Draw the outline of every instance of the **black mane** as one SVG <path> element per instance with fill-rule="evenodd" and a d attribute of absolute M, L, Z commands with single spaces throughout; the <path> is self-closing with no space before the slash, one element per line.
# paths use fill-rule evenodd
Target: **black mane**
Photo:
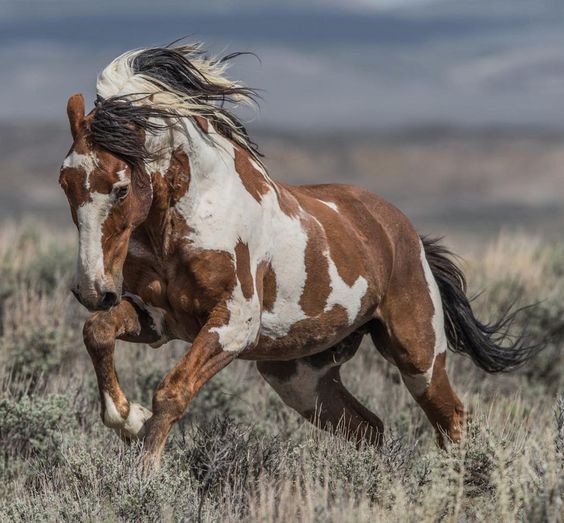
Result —
<path fill-rule="evenodd" d="M 197 46 L 178 46 L 180 47 L 151 48 L 143 51 L 133 58 L 132 67 L 134 74 L 142 75 L 157 88 L 159 92 L 172 92 L 179 93 L 196 102 L 191 108 L 192 116 L 201 116 L 209 120 L 216 131 L 240 145 L 255 157 L 262 156 L 257 146 L 250 138 L 244 125 L 229 111 L 223 106 L 227 103 L 235 103 L 242 99 L 256 102 L 258 95 L 254 89 L 210 80 L 190 59 L 202 57 L 202 52 Z M 138 166 L 147 161 L 151 161 L 158 155 L 147 150 L 144 137 L 146 133 L 155 133 L 174 124 L 176 119 L 186 116 L 173 107 L 167 108 L 142 103 L 144 99 L 150 101 L 152 93 L 138 93 L 133 95 L 109 97 L 105 99 L 98 97 L 90 126 L 89 137 L 92 143 L 109 151 L 133 166 Z M 223 63 L 245 53 L 234 53 L 208 63 L 213 66 Z M 154 118 L 159 118 L 161 123 L 155 123 Z"/>

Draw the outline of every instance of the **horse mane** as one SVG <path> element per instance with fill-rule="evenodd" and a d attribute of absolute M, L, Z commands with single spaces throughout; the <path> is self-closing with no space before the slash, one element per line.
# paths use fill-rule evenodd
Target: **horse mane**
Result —
<path fill-rule="evenodd" d="M 208 119 L 217 131 L 243 148 L 259 161 L 261 156 L 257 146 L 250 138 L 243 124 L 225 106 L 255 103 L 258 96 L 255 90 L 229 79 L 225 75 L 229 61 L 243 53 L 234 53 L 221 57 L 207 57 L 200 43 L 129 51 L 116 58 L 99 74 L 96 87 L 97 98 L 90 126 L 90 140 L 95 144 L 117 155 L 132 165 L 139 165 L 144 162 L 154 160 L 159 154 L 146 149 L 144 137 L 145 133 L 155 133 L 173 125 L 178 118 L 199 116 Z"/>

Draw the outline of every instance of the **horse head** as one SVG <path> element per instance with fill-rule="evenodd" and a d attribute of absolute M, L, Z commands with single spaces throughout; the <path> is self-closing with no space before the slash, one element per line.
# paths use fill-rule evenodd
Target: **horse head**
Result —
<path fill-rule="evenodd" d="M 59 181 L 68 199 L 73 220 L 78 230 L 79 244 L 76 274 L 71 290 L 80 302 L 90 310 L 103 310 L 108 309 L 119 302 L 122 294 L 122 271 L 127 252 L 129 239 L 133 230 L 146 219 L 150 208 L 151 198 L 151 185 L 140 181 L 147 178 L 142 165 L 136 165 L 95 144 L 91 139 L 92 125 L 96 109 L 86 116 L 83 95 L 77 94 L 69 98 L 67 110 L 73 140 L 73 144 L 62 165 Z"/>

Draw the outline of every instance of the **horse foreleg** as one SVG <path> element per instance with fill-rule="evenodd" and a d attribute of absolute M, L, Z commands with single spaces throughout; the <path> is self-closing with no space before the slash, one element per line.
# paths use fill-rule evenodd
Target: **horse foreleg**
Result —
<path fill-rule="evenodd" d="M 146 421 L 151 415 L 151 411 L 136 403 L 129 403 L 120 385 L 114 363 L 115 339 L 123 339 L 140 343 L 151 343 L 157 341 L 160 336 L 154 331 L 149 315 L 144 314 L 140 307 L 125 299 L 108 311 L 98 312 L 88 319 L 84 326 L 83 335 L 86 347 L 93 363 L 98 383 L 101 401 L 101 416 L 104 424 L 113 429 L 124 439 L 128 440 L 137 438 L 140 434 Z"/>
<path fill-rule="evenodd" d="M 250 321 L 231 326 L 224 325 L 225 315 L 224 306 L 216 317 L 212 316 L 195 339 L 191 347 L 169 372 L 155 391 L 153 398 L 153 415 L 147 424 L 145 442 L 145 466 L 151 467 L 158 464 L 168 436 L 173 424 L 182 417 L 189 403 L 203 385 L 222 369 L 237 357 L 239 353 L 256 340 L 258 325 L 258 317 L 249 316 Z M 220 336 L 221 329 L 225 329 Z"/>

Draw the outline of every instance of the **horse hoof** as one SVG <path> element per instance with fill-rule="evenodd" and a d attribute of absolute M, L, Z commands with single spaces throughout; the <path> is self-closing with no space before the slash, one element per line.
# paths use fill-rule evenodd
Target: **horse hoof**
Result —
<path fill-rule="evenodd" d="M 123 439 L 127 441 L 131 441 L 139 439 L 144 436 L 146 422 L 152 417 L 152 412 L 141 405 L 137 403 L 131 403 L 128 416 L 123 426 L 117 431 Z"/>

